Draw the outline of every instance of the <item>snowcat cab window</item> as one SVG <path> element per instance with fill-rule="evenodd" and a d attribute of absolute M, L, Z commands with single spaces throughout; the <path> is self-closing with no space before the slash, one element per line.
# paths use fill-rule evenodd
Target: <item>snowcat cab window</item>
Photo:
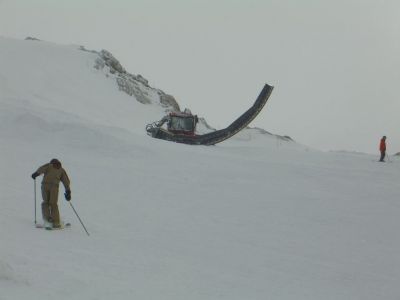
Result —
<path fill-rule="evenodd" d="M 184 117 L 172 116 L 170 121 L 169 124 L 171 130 L 184 131 L 188 131 L 193 132 L 195 128 L 195 126 L 193 117 Z"/>

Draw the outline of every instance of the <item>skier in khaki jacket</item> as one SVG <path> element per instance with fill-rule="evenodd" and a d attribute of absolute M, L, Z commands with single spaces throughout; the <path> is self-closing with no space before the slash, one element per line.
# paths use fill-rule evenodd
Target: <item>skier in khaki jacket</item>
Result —
<path fill-rule="evenodd" d="M 42 212 L 43 220 L 53 224 L 53 228 L 61 228 L 60 219 L 58 205 L 58 198 L 59 184 L 60 180 L 63 184 L 65 189 L 65 199 L 70 202 L 71 198 L 70 181 L 66 172 L 61 166 L 61 162 L 57 159 L 52 159 L 50 162 L 38 168 L 38 170 L 32 174 L 31 178 L 36 179 L 39 175 L 44 174 L 41 187 L 43 201 L 41 206 L 42 208 Z"/>

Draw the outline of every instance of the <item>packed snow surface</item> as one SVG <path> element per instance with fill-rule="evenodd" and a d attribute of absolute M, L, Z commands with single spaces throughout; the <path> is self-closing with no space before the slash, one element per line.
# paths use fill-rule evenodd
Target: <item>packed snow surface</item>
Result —
<path fill-rule="evenodd" d="M 59 300 L 104 299 L 192 299 L 257 299 L 361 299 L 400 299 L 400 217 L 400 159 L 393 157 L 386 163 L 377 163 L 378 156 L 350 153 L 321 152 L 249 130 L 217 146 L 189 146 L 150 138 L 145 134 L 144 125 L 163 116 L 162 108 L 154 105 L 144 105 L 118 90 L 113 79 L 93 68 L 95 54 L 69 47 L 34 41 L 22 41 L 0 38 L 0 145 L 1 149 L 0 272 L 0 300 L 23 299 Z M 30 176 L 38 167 L 54 158 L 61 160 L 71 179 L 72 202 L 91 235 L 85 233 L 68 202 L 64 201 L 60 190 L 59 202 L 62 219 L 72 223 L 72 227 L 61 231 L 48 231 L 34 227 L 34 182 Z M 38 221 L 40 221 L 40 178 L 36 179 Z M 269 114 L 268 104 L 261 113 Z"/>

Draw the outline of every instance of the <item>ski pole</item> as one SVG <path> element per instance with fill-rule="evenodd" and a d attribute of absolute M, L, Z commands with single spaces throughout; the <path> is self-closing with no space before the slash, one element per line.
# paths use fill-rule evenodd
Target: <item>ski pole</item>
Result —
<path fill-rule="evenodd" d="M 68 201 L 71 207 L 76 215 L 82 226 L 86 232 L 88 236 L 90 235 L 87 230 L 78 214 L 75 209 L 71 202 L 69 201 Z"/>
<path fill-rule="evenodd" d="M 37 223 L 36 208 L 37 204 L 36 206 L 36 177 L 34 180 L 34 210 L 35 226 Z"/>

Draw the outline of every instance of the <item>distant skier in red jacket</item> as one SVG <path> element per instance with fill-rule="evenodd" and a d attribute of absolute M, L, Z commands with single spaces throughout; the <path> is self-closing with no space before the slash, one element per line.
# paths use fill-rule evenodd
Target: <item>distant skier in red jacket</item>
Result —
<path fill-rule="evenodd" d="M 380 141 L 380 145 L 379 149 L 381 153 L 380 162 L 384 162 L 384 159 L 386 155 L 386 136 L 383 136 L 381 140 Z"/>

